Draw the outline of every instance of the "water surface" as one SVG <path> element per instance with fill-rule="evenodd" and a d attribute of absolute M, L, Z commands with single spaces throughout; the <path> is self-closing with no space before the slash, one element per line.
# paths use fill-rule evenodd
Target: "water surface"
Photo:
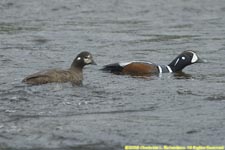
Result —
<path fill-rule="evenodd" d="M 122 1 L 116 0 L 47 0 L 2 0 L 0 4 L 0 67 L 0 148 L 11 149 L 67 149 L 122 149 L 124 145 L 223 145 L 225 141 L 225 96 L 224 91 L 225 77 L 225 64 L 224 60 L 225 48 L 225 2 L 220 0 L 206 0 L 202 1 L 188 0 L 126 0 Z M 206 59 L 207 63 L 193 65 L 184 69 L 185 75 L 167 74 L 145 78 L 135 78 L 128 76 L 119 76 L 99 71 L 102 65 L 119 61 L 142 60 L 150 61 L 161 64 L 167 64 L 184 50 L 192 49 L 196 51 L 201 58 Z M 84 82 L 82 87 L 72 87 L 69 83 L 61 84 L 50 84 L 38 86 L 26 86 L 20 82 L 27 75 L 43 69 L 54 68 L 68 68 L 77 54 L 84 49 L 93 53 L 97 66 L 87 66 L 84 70 Z"/>

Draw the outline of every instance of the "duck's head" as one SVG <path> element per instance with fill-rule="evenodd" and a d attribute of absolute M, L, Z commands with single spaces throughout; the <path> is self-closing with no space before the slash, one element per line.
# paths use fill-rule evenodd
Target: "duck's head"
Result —
<path fill-rule="evenodd" d="M 94 62 L 92 54 L 86 51 L 84 51 L 79 54 L 77 56 L 74 60 L 71 66 L 71 67 L 75 67 L 82 68 L 86 65 L 87 65 L 91 64 L 96 65 L 95 60 Z"/>
<path fill-rule="evenodd" d="M 197 55 L 194 51 L 190 50 L 188 50 L 183 52 L 175 58 L 168 66 L 170 66 L 173 72 L 175 72 L 182 71 L 182 69 L 189 65 L 196 63 L 202 62 L 202 61 Z"/>

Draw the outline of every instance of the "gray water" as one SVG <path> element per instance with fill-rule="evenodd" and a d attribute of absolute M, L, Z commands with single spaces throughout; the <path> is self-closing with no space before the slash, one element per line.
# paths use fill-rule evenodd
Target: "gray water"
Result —
<path fill-rule="evenodd" d="M 86 149 L 122 149 L 126 145 L 225 145 L 225 95 L 224 91 L 225 77 L 225 2 L 221 0 L 206 0 L 202 1 L 192 0 L 87 0 L 0 0 L 0 7 L 0 132 L 0 149 L 25 149 L 30 150 L 43 149 Z M 144 78 L 135 78 L 128 76 L 121 76 L 105 73 L 99 70 L 105 64 L 121 61 L 140 60 L 151 61 L 160 64 L 167 64 L 181 52 L 190 49 L 196 51 L 201 58 L 207 61 L 206 63 L 191 65 L 184 69 L 184 75 L 166 74 Z M 72 87 L 70 83 L 60 84 L 50 84 L 38 86 L 28 86 L 20 82 L 27 75 L 44 69 L 55 68 L 68 68 L 77 54 L 84 50 L 92 53 L 98 65 L 85 67 L 83 87 Z"/>

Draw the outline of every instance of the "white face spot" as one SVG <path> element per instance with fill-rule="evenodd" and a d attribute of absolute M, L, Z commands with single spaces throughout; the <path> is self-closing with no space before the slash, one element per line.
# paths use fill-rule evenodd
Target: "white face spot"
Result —
<path fill-rule="evenodd" d="M 182 57 L 182 60 L 185 60 L 185 57 Z"/>
<path fill-rule="evenodd" d="M 79 58 L 78 56 L 77 60 L 81 60 L 80 56 Z"/>
<path fill-rule="evenodd" d="M 197 57 L 196 53 L 192 52 L 193 53 L 193 57 L 192 58 L 191 63 L 194 63 L 198 61 L 198 57 Z"/>

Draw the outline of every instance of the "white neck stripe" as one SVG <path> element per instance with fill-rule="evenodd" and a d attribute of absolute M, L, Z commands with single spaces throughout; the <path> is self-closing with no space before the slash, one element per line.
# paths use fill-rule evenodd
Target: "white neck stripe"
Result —
<path fill-rule="evenodd" d="M 158 65 L 159 73 L 162 73 L 162 69 L 160 65 L 159 67 Z"/>
<path fill-rule="evenodd" d="M 179 60 L 179 58 L 178 58 L 175 63 L 174 66 L 176 66 Z"/>
<path fill-rule="evenodd" d="M 173 72 L 171 68 L 169 67 L 171 66 L 166 66 L 168 70 L 170 73 Z"/>

